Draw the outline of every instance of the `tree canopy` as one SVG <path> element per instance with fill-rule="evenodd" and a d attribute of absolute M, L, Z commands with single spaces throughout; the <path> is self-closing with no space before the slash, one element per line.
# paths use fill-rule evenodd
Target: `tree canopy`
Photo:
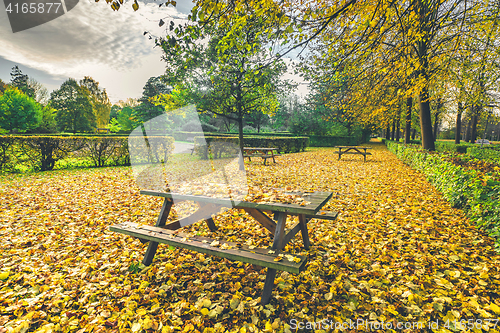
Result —
<path fill-rule="evenodd" d="M 93 130 L 96 126 L 96 121 L 92 105 L 89 99 L 89 95 L 88 90 L 84 87 L 79 85 L 75 79 L 70 78 L 63 83 L 59 89 L 52 92 L 50 100 L 51 104 L 57 111 L 56 119 L 60 130 L 74 133 L 79 132 L 88 132 Z"/>
<path fill-rule="evenodd" d="M 36 101 L 25 94 L 15 87 L 7 88 L 1 96 L 0 94 L 0 130 L 26 132 L 26 131 L 37 127 L 41 120 L 42 113 L 40 105 Z"/>

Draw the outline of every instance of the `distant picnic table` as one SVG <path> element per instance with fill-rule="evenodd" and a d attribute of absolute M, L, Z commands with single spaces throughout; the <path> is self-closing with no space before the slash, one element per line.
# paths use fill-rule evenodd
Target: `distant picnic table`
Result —
<path fill-rule="evenodd" d="M 369 155 L 373 155 L 369 152 L 367 152 L 368 149 L 372 149 L 371 147 L 357 146 L 336 146 L 333 148 L 337 148 L 338 150 L 337 155 L 338 153 L 338 160 L 340 160 L 342 155 L 347 154 L 358 154 L 363 155 L 365 163 L 366 161 L 366 156 Z"/>
<path fill-rule="evenodd" d="M 243 157 L 248 157 L 249 161 L 251 161 L 251 157 L 259 157 L 263 159 L 264 161 L 263 165 L 266 165 L 266 162 L 268 158 L 272 158 L 273 162 L 276 163 L 275 158 L 276 156 L 280 156 L 280 155 L 277 148 L 268 148 L 248 147 L 244 147 L 243 150 Z"/>
<path fill-rule="evenodd" d="M 258 203 L 242 201 L 235 203 L 232 199 L 216 198 L 207 196 L 174 194 L 169 192 L 142 190 L 141 194 L 165 198 L 155 226 L 145 226 L 130 222 L 126 222 L 111 226 L 110 230 L 136 237 L 149 243 L 142 263 L 147 266 L 151 264 L 159 243 L 163 243 L 173 246 L 268 268 L 261 300 L 261 304 L 267 304 L 271 298 L 275 277 L 278 270 L 296 273 L 304 270 L 307 258 L 299 255 L 292 255 L 280 252 L 293 238 L 300 230 L 305 250 L 310 248 L 307 224 L 309 220 L 313 218 L 333 220 L 338 216 L 336 212 L 319 211 L 332 196 L 332 192 L 318 192 L 298 194 L 310 203 L 306 205 L 279 203 Z M 271 249 L 256 248 L 248 245 L 181 233 L 179 229 L 199 221 L 205 221 L 210 231 L 215 231 L 216 227 L 213 218 L 223 207 L 242 209 L 268 230 L 273 240 Z M 196 203 L 200 209 L 189 216 L 166 224 L 172 206 L 174 202 L 188 201 Z M 285 230 L 286 218 L 290 215 L 298 216 L 298 222 L 289 229 Z"/>

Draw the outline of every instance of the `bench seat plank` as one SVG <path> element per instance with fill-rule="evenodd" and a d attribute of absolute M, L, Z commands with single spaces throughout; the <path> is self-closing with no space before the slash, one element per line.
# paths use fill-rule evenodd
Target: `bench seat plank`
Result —
<path fill-rule="evenodd" d="M 239 261 L 273 269 L 284 271 L 297 274 L 305 269 L 307 258 L 303 256 L 292 255 L 301 260 L 298 262 L 290 261 L 284 257 L 279 261 L 275 261 L 279 253 L 269 254 L 269 249 L 255 248 L 251 249 L 247 246 L 242 244 L 239 248 L 236 243 L 224 241 L 220 241 L 221 245 L 225 243 L 232 247 L 228 249 L 223 249 L 209 245 L 215 240 L 209 238 L 198 236 L 189 237 L 185 234 L 180 232 L 176 232 L 162 228 L 149 226 L 143 226 L 136 223 L 129 222 L 111 226 L 109 230 L 148 240 L 155 242 L 168 244 L 173 246 L 187 249 L 232 260 Z"/>

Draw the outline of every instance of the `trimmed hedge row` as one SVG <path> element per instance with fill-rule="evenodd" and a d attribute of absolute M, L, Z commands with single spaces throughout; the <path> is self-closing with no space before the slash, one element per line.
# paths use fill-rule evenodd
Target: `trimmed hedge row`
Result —
<path fill-rule="evenodd" d="M 341 145 L 359 145 L 363 141 L 361 136 L 356 137 L 354 136 L 349 137 L 347 136 L 318 136 L 310 135 L 308 146 L 313 147 L 331 147 Z M 220 137 L 238 137 L 238 133 L 213 133 L 205 132 L 207 133 L 197 132 L 174 132 L 172 134 L 176 140 L 185 141 L 193 140 L 192 139 L 197 136 Z M 245 133 L 244 136 L 245 143 L 248 138 L 255 138 L 255 137 L 268 139 L 271 138 L 295 138 L 294 134 L 290 133 L 253 133 L 249 134 Z"/>
<path fill-rule="evenodd" d="M 208 132 L 186 132 L 181 131 L 177 132 L 173 132 L 172 135 L 176 140 L 181 141 L 189 141 L 189 139 L 192 139 L 197 136 L 204 136 L 227 137 L 238 137 L 238 133 L 230 133 Z M 278 133 L 244 133 L 244 138 L 251 137 L 292 137 L 295 135 L 291 133 L 282 133 L 276 132 Z"/>
<path fill-rule="evenodd" d="M 354 145 L 358 145 L 362 142 L 361 137 L 357 137 L 351 136 L 352 137 L 344 136 L 309 136 L 310 142 L 310 147 L 332 147 L 337 146 Z"/>
<path fill-rule="evenodd" d="M 469 143 L 464 143 L 456 144 L 453 142 L 442 142 L 437 141 L 439 142 L 435 142 L 435 145 L 436 151 L 441 152 L 451 152 L 466 153 L 468 148 L 474 145 Z"/>
<path fill-rule="evenodd" d="M 217 136 L 206 136 L 204 137 L 195 137 L 195 153 L 200 157 L 204 159 L 208 158 L 209 151 L 214 158 L 219 158 L 226 154 L 233 155 L 237 152 L 234 147 L 239 147 L 239 137 Z M 244 147 L 277 148 L 279 153 L 291 153 L 303 151 L 308 147 L 309 139 L 308 137 L 244 137 Z"/>
<path fill-rule="evenodd" d="M 129 144 L 129 137 L 108 137 L 80 136 L 76 137 L 56 136 L 0 136 L 0 172 L 19 172 L 27 170 L 36 171 L 46 171 L 56 169 L 62 169 L 74 166 L 92 166 L 97 167 L 130 165 Z M 149 137 L 148 143 L 151 154 L 145 154 L 147 159 L 154 161 L 158 161 L 164 158 L 165 151 L 171 152 L 173 148 L 173 137 L 161 137 L 161 140 L 155 140 L 155 137 Z M 145 145 L 143 137 L 138 137 L 137 144 Z M 133 138 L 130 142 L 134 143 Z"/>
<path fill-rule="evenodd" d="M 424 150 L 411 147 L 385 140 L 384 141 L 389 150 L 409 166 L 423 173 L 426 177 L 443 195 L 451 204 L 454 207 L 463 208 L 477 225 L 481 229 L 495 239 L 495 246 L 498 252 L 500 249 L 500 181 L 495 179 L 494 175 L 488 173 L 484 174 L 476 170 L 467 170 L 444 159 L 440 154 L 430 153 Z"/>

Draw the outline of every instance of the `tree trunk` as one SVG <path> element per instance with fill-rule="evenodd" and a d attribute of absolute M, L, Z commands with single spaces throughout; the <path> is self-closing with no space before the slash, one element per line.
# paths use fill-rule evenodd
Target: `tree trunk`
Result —
<path fill-rule="evenodd" d="M 431 111 L 429 101 L 429 70 L 428 53 L 431 41 L 431 17 L 433 14 L 432 2 L 417 0 L 414 9 L 418 21 L 417 32 L 421 34 L 421 37 L 417 43 L 417 55 L 420 68 L 419 71 L 419 81 L 422 80 L 423 85 L 419 90 L 419 105 L 422 148 L 431 151 L 435 150 L 434 140 L 432 128 L 432 124 Z"/>
<path fill-rule="evenodd" d="M 477 111 L 477 107 L 474 107 L 475 113 L 473 116 L 472 121 L 471 139 L 471 141 L 469 142 L 473 143 L 476 141 L 477 137 L 477 128 L 478 118 Z"/>
<path fill-rule="evenodd" d="M 432 127 L 432 123 L 430 107 L 429 101 L 428 90 L 427 86 L 424 86 L 421 91 L 419 95 L 420 122 L 421 132 L 422 147 L 427 150 L 434 151 L 435 149 L 433 132 Z"/>
<path fill-rule="evenodd" d="M 415 140 L 416 138 L 416 132 L 417 132 L 415 128 L 413 128 L 412 133 L 412 140 Z"/>
<path fill-rule="evenodd" d="M 396 132 L 395 139 L 398 143 L 400 139 L 400 125 L 401 111 L 401 107 L 399 107 L 399 108 L 396 119 Z"/>
<path fill-rule="evenodd" d="M 406 101 L 407 110 L 406 114 L 405 127 L 405 144 L 409 144 L 410 142 L 411 128 L 411 123 L 412 109 L 413 99 L 412 97 L 408 97 Z"/>
<path fill-rule="evenodd" d="M 385 138 L 388 140 L 390 140 L 390 123 L 388 123 L 387 126 L 385 133 Z"/>
<path fill-rule="evenodd" d="M 440 121 L 439 117 L 442 111 L 442 107 L 443 105 L 442 100 L 439 96 L 437 103 L 437 108 L 435 116 L 434 127 L 433 133 L 434 135 L 434 141 L 438 140 L 437 139 L 438 132 L 439 126 L 439 121 Z"/>
<path fill-rule="evenodd" d="M 462 121 L 462 117 L 463 107 L 461 102 L 458 102 L 457 112 L 456 123 L 455 140 L 455 144 L 460 144 L 461 129 Z"/>
<path fill-rule="evenodd" d="M 465 142 L 470 142 L 471 138 L 472 125 L 473 111 L 473 107 L 471 106 L 469 106 L 469 117 L 466 131 L 465 136 Z"/>
<path fill-rule="evenodd" d="M 394 118 L 393 120 L 391 134 L 391 141 L 394 141 L 395 137 L 395 133 L 396 121 Z"/>

